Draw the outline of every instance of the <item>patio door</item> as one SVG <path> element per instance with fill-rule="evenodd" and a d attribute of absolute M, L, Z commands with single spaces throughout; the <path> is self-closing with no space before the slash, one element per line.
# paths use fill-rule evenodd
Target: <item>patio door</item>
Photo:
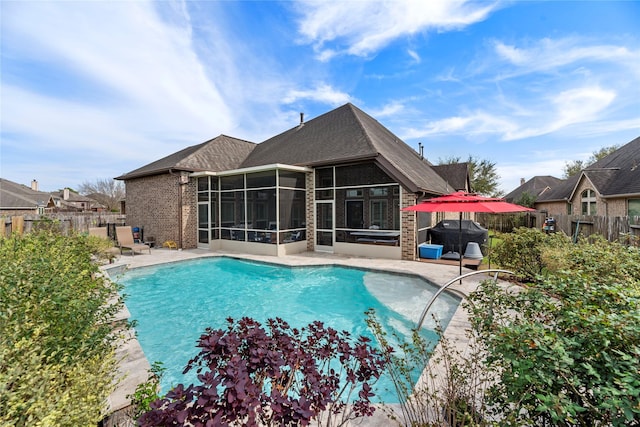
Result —
<path fill-rule="evenodd" d="M 327 201 L 316 201 L 315 218 L 315 251 L 332 252 L 335 239 L 334 226 L 334 203 L 331 199 Z"/>

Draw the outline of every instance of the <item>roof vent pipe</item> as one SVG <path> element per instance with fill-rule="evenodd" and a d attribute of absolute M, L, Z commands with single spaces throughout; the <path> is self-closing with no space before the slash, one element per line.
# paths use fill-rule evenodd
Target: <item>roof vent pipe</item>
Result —
<path fill-rule="evenodd" d="M 418 143 L 419 149 L 420 158 L 423 159 L 424 157 L 424 147 L 422 143 L 420 142 Z"/>
<path fill-rule="evenodd" d="M 303 125 L 304 123 L 304 113 L 302 112 L 300 112 L 300 125 Z"/>

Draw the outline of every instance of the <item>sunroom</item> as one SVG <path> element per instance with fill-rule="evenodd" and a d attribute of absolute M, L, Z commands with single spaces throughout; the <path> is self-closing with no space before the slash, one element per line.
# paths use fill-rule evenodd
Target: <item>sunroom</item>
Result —
<path fill-rule="evenodd" d="M 302 252 L 309 250 L 358 255 L 382 256 L 388 258 L 400 258 L 400 186 L 373 162 L 311 168 L 277 164 L 222 172 L 197 172 L 190 175 L 197 180 L 198 247 L 216 250 L 231 250 L 276 256 Z"/>

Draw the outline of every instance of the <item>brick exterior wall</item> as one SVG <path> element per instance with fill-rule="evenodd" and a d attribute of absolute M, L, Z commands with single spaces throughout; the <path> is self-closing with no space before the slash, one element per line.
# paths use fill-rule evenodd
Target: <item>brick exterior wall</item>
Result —
<path fill-rule="evenodd" d="M 306 197 L 306 233 L 307 251 L 314 251 L 315 243 L 315 223 L 314 219 L 315 215 L 314 209 L 315 193 L 315 188 L 314 173 L 311 172 L 306 174 L 306 186 L 307 190 Z"/>
<path fill-rule="evenodd" d="M 187 184 L 181 185 L 182 195 L 182 227 L 183 231 L 182 236 L 182 248 L 189 249 L 197 248 L 198 241 L 197 238 L 197 220 L 197 178 L 191 178 Z"/>
<path fill-rule="evenodd" d="M 581 200 L 583 191 L 589 189 L 594 190 L 596 197 L 596 202 L 597 216 L 616 217 L 625 217 L 628 215 L 627 202 L 627 198 L 606 199 L 602 198 L 600 194 L 591 183 L 588 179 L 583 178 L 576 187 L 571 203 L 573 208 L 572 215 L 581 215 L 582 211 Z M 564 202 L 550 202 L 548 203 L 536 203 L 536 210 L 546 210 L 549 216 L 567 215 L 567 204 Z"/>
<path fill-rule="evenodd" d="M 197 244 L 197 222 L 196 182 L 192 179 L 188 184 L 181 185 L 179 181 L 179 175 L 163 174 L 125 181 L 126 193 L 127 225 L 143 228 L 145 238 L 152 236 L 159 245 L 168 240 L 173 240 L 184 248 L 195 248 Z M 182 237 L 180 231 L 180 223 L 182 223 Z M 182 199 L 182 209 L 178 206 Z M 181 210 L 182 217 L 178 217 Z"/>
<path fill-rule="evenodd" d="M 409 211 L 401 211 L 401 240 L 400 244 L 402 249 L 401 260 L 415 260 L 417 256 L 416 252 L 417 230 L 416 213 Z M 415 195 L 401 187 L 401 194 L 400 207 L 402 208 L 414 205 L 416 204 L 417 199 Z"/>

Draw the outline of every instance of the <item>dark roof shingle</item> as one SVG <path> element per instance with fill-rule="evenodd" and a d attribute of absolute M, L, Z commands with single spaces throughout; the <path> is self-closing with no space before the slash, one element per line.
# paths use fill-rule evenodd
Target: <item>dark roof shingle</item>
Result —
<path fill-rule="evenodd" d="M 348 103 L 340 107 L 260 143 L 241 165 L 247 167 L 278 163 L 302 166 L 314 166 L 343 163 L 360 160 L 376 160 L 381 167 L 395 179 L 407 186 L 411 191 L 424 191 L 436 194 L 444 194 L 453 190 L 442 177 L 435 172 L 427 160 L 423 159 L 405 143 L 374 119 L 352 104 Z"/>
<path fill-rule="evenodd" d="M 164 173 L 172 169 L 192 172 L 201 171 L 220 171 L 236 169 L 252 150 L 256 147 L 255 143 L 223 135 L 197 145 L 191 146 L 132 171 L 115 178 L 123 180 Z"/>

